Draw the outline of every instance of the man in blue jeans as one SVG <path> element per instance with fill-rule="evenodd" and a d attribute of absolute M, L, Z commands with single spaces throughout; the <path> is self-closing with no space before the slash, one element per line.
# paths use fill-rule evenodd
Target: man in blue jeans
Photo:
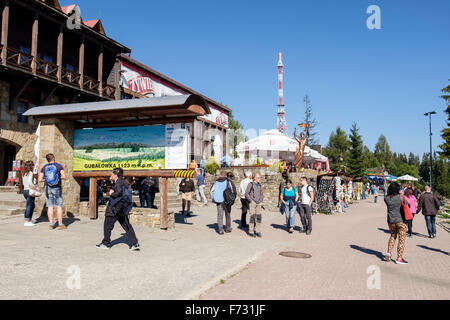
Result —
<path fill-rule="evenodd" d="M 63 213 L 62 210 L 63 203 L 62 198 L 62 185 L 61 181 L 67 179 L 63 168 L 60 164 L 55 162 L 55 156 L 51 153 L 46 155 L 46 160 L 49 162 L 40 170 L 38 182 L 44 182 L 45 184 L 46 205 L 48 209 L 47 213 L 50 224 L 50 229 L 53 230 L 56 228 L 56 224 L 54 222 L 54 207 L 56 207 L 58 223 L 59 223 L 58 230 L 66 229 L 66 227 L 63 223 L 62 218 Z"/>
<path fill-rule="evenodd" d="M 422 212 L 425 217 L 426 222 L 429 235 L 429 238 L 436 238 L 436 228 L 435 221 L 437 213 L 440 207 L 440 202 L 436 196 L 431 193 L 431 188 L 428 186 L 425 187 L 425 192 L 420 196 L 418 204 L 417 213 L 419 213 L 422 209 Z"/>

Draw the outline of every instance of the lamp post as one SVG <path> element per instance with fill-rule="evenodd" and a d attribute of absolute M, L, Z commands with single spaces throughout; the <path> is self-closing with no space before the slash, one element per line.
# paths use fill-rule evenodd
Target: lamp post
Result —
<path fill-rule="evenodd" d="M 433 192 L 432 171 L 432 139 L 431 122 L 431 115 L 436 114 L 436 111 L 428 112 L 423 115 L 429 117 L 429 127 L 430 133 L 429 131 L 430 137 L 430 184 L 431 192 Z"/>

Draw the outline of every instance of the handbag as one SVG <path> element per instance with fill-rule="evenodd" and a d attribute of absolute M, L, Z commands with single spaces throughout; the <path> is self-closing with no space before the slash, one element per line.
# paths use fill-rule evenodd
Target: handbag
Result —
<path fill-rule="evenodd" d="M 403 196 L 401 197 L 402 201 L 402 205 L 404 216 L 406 221 L 411 220 L 413 220 L 413 216 L 410 209 L 408 204 L 405 198 Z"/>
<path fill-rule="evenodd" d="M 34 198 L 41 197 L 42 193 L 34 189 L 30 189 L 29 192 L 30 197 L 36 197 Z"/>

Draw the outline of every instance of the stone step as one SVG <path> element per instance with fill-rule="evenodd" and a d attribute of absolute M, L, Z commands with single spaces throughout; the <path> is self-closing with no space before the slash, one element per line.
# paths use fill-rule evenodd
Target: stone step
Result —
<path fill-rule="evenodd" d="M 26 207 L 26 201 L 22 200 L 0 200 L 0 207 L 12 208 L 21 209 L 25 209 Z"/>
<path fill-rule="evenodd" d="M 24 209 L 11 208 L 5 207 L 0 207 L 0 215 L 7 216 L 19 215 L 24 214 Z"/>
<path fill-rule="evenodd" d="M 0 193 L 5 192 L 13 192 L 17 193 L 19 190 L 19 188 L 15 186 L 0 186 Z"/>

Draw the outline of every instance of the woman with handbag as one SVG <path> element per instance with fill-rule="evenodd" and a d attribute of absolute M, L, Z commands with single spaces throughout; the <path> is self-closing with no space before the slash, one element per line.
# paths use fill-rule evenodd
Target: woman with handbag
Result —
<path fill-rule="evenodd" d="M 297 204 L 299 197 L 298 192 L 296 188 L 292 186 L 292 181 L 287 179 L 286 183 L 286 187 L 281 190 L 280 199 L 282 203 L 280 208 L 282 212 L 286 214 L 286 224 L 289 233 L 293 233 L 293 230 L 295 226 L 295 216 L 297 209 Z"/>
<path fill-rule="evenodd" d="M 23 226 L 30 227 L 35 226 L 35 224 L 32 220 L 32 216 L 35 208 L 35 197 L 38 197 L 42 194 L 38 191 L 39 189 L 36 183 L 36 180 L 33 173 L 34 165 L 33 161 L 26 161 L 24 166 L 24 170 L 22 178 L 23 188 L 24 186 L 24 192 L 23 194 L 26 200 L 25 221 Z"/>
<path fill-rule="evenodd" d="M 405 246 L 407 225 L 406 223 L 404 205 L 408 206 L 406 200 L 402 202 L 403 195 L 401 195 L 401 188 L 399 184 L 394 182 L 389 185 L 387 195 L 384 199 L 387 207 L 387 221 L 391 235 L 388 244 L 388 251 L 384 255 L 385 261 L 391 261 L 391 254 L 398 236 L 397 257 L 396 264 L 406 264 L 408 263 L 403 257 Z"/>
<path fill-rule="evenodd" d="M 414 218 L 415 215 L 417 211 L 417 199 L 413 193 L 413 189 L 410 187 L 408 187 L 405 192 L 405 198 L 407 201 L 409 205 L 409 208 L 413 218 Z M 408 237 L 412 237 L 412 227 L 413 219 L 409 219 L 411 220 L 407 220 L 408 230 Z"/>

